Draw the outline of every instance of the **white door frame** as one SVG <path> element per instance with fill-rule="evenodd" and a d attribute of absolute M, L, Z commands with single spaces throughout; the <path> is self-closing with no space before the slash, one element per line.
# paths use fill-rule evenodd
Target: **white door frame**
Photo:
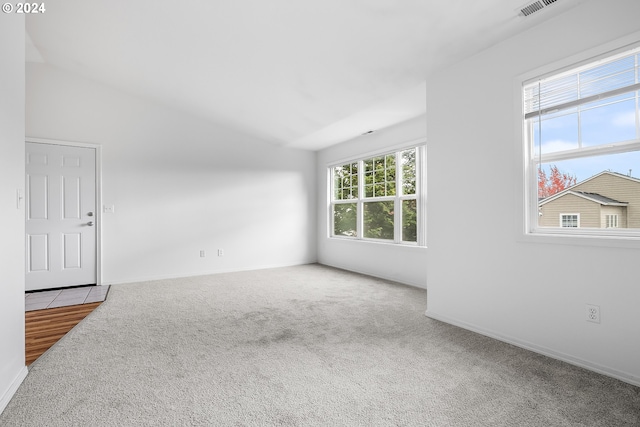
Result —
<path fill-rule="evenodd" d="M 101 145 L 97 144 L 78 142 L 26 137 L 24 142 L 29 142 L 45 144 L 87 148 L 95 149 L 96 159 L 95 179 L 96 185 L 95 191 L 96 195 L 96 206 L 95 210 L 96 218 L 96 285 L 102 285 L 102 172 Z"/>

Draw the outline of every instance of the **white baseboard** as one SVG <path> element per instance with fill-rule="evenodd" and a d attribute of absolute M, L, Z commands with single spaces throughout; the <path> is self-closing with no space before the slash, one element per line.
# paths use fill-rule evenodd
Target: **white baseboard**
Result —
<path fill-rule="evenodd" d="M 318 261 L 319 264 L 356 273 L 374 277 L 381 279 L 399 283 L 413 287 L 427 290 L 427 286 L 423 283 L 419 283 L 411 281 L 401 280 L 396 277 L 392 277 L 391 275 L 379 274 L 373 274 L 372 272 L 366 271 L 348 266 L 341 265 L 338 263 L 334 263 L 322 262 Z"/>
<path fill-rule="evenodd" d="M 252 266 L 238 267 L 223 268 L 192 273 L 187 272 L 183 273 L 147 276 L 138 276 L 124 279 L 114 280 L 103 280 L 103 284 L 117 285 L 153 281 L 175 279 L 220 274 L 269 269 L 291 267 L 301 265 L 312 264 L 316 262 L 315 260 L 301 260 L 301 261 L 293 263 L 256 265 Z"/>
<path fill-rule="evenodd" d="M 605 366 L 578 358 L 549 348 L 524 341 L 473 325 L 431 312 L 428 310 L 424 313 L 427 317 L 447 323 L 506 343 L 568 363 L 600 374 L 611 377 L 636 386 L 640 386 L 640 377 Z"/>
<path fill-rule="evenodd" d="M 0 398 L 0 414 L 2 413 L 28 374 L 28 370 L 25 365 L 20 371 L 8 389 L 4 393 Z"/>

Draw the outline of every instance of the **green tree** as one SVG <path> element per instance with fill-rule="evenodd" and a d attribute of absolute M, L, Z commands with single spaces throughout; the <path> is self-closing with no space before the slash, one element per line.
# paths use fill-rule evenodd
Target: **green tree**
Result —
<path fill-rule="evenodd" d="M 357 207 L 356 203 L 348 203 L 344 204 L 336 204 L 334 208 L 334 235 L 341 236 L 357 236 Z"/>
<path fill-rule="evenodd" d="M 364 237 L 368 238 L 387 239 L 393 240 L 394 236 L 394 201 L 381 201 L 379 202 L 368 202 L 364 203 Z"/>

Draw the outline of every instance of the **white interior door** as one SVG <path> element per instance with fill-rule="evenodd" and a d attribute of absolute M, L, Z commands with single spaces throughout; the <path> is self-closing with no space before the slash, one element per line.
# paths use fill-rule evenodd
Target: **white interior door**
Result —
<path fill-rule="evenodd" d="M 44 289 L 96 283 L 96 150 L 92 148 L 26 142 L 26 241 L 27 255 L 26 290 Z"/>

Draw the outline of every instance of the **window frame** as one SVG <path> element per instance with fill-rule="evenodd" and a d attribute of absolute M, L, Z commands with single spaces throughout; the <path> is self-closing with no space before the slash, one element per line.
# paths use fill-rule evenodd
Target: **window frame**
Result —
<path fill-rule="evenodd" d="M 514 105 L 518 124 L 515 128 L 517 133 L 517 137 L 522 143 L 516 153 L 522 172 L 521 179 L 516 180 L 517 191 L 521 196 L 516 202 L 516 209 L 519 213 L 520 220 L 516 221 L 518 237 L 520 241 L 617 247 L 640 248 L 640 229 L 606 228 L 581 228 L 545 227 L 538 226 L 538 220 L 537 163 L 534 159 L 534 143 L 528 140 L 529 131 L 524 111 L 524 87 L 535 81 L 571 73 L 595 64 L 600 61 L 604 62 L 625 52 L 640 48 L 640 31 L 623 38 L 569 57 L 519 76 L 514 79 Z M 551 163 L 562 160 L 583 158 L 601 155 L 640 152 L 640 139 L 596 146 L 543 155 L 543 163 Z"/>
<path fill-rule="evenodd" d="M 568 228 L 580 228 L 580 213 L 560 213 L 559 215 L 560 221 L 559 223 L 561 228 L 565 229 Z M 565 217 L 575 217 L 576 219 L 575 221 L 576 225 L 574 226 L 569 226 L 564 225 L 565 221 L 564 220 Z M 573 219 L 570 220 L 573 222 Z"/>
<path fill-rule="evenodd" d="M 347 159 L 327 164 L 328 190 L 328 206 L 327 237 L 331 239 L 378 243 L 405 246 L 426 247 L 426 143 L 423 139 L 405 144 L 390 147 Z M 365 195 L 365 173 L 364 162 L 373 158 L 386 156 L 391 154 L 395 155 L 396 178 L 395 183 L 395 195 L 367 197 Z M 364 205 L 368 203 L 381 202 L 394 201 L 394 239 L 386 239 L 364 237 Z M 358 163 L 358 198 L 335 200 L 335 189 L 334 168 L 354 163 Z M 356 204 L 356 236 L 335 235 L 334 204 Z M 401 160 L 402 152 L 412 149 L 416 150 L 415 160 L 416 164 L 416 185 L 415 194 L 404 195 L 402 185 L 402 164 Z M 417 213 L 416 229 L 416 241 L 403 241 L 403 202 L 407 200 L 415 200 Z"/>
<path fill-rule="evenodd" d="M 619 228 L 619 214 L 605 214 L 605 228 Z"/>

